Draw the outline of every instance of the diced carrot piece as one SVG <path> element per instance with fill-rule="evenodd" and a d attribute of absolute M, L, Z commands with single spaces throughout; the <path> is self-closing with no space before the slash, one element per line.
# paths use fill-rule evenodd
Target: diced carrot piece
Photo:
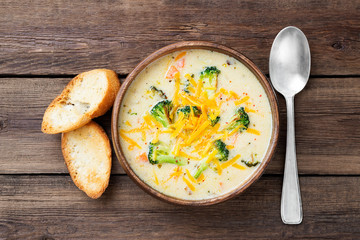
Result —
<path fill-rule="evenodd" d="M 184 67 L 185 59 L 183 58 L 178 61 L 177 62 L 177 67 L 182 68 Z"/>
<path fill-rule="evenodd" d="M 147 162 L 148 160 L 147 156 L 145 152 L 141 153 L 143 154 L 137 155 L 136 159 L 141 162 Z"/>
<path fill-rule="evenodd" d="M 179 60 L 180 59 L 186 55 L 186 52 L 182 52 L 180 53 L 176 56 L 175 61 Z"/>
<path fill-rule="evenodd" d="M 177 68 L 173 66 L 171 66 L 168 71 L 166 75 L 167 80 L 168 79 L 171 79 L 175 77 L 175 74 L 179 72 Z"/>

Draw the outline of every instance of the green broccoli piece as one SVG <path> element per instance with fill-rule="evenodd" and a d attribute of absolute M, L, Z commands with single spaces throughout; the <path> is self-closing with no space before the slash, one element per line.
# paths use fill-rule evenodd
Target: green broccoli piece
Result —
<path fill-rule="evenodd" d="M 190 108 L 190 106 L 184 106 L 184 107 L 178 109 L 177 111 L 178 115 L 180 112 L 183 112 L 186 119 L 187 118 L 190 116 L 191 110 L 191 109 L 192 108 L 195 117 L 199 117 L 200 116 L 202 112 L 201 109 L 196 106 L 191 106 L 192 107 Z"/>
<path fill-rule="evenodd" d="M 184 165 L 188 162 L 185 158 L 181 157 L 177 157 L 173 156 L 170 152 L 170 148 L 165 144 L 164 143 L 159 141 L 160 142 L 158 142 L 154 144 L 150 142 L 149 144 L 148 159 L 151 164 L 159 164 L 168 163 L 175 164 L 180 166 Z"/>
<path fill-rule="evenodd" d="M 226 144 L 222 141 L 219 139 L 215 141 L 214 140 L 214 145 L 217 151 L 218 151 L 216 155 L 215 154 L 215 158 L 219 160 L 220 161 L 227 161 L 228 159 L 229 151 L 226 147 Z"/>
<path fill-rule="evenodd" d="M 200 78 L 203 82 L 203 88 L 205 88 L 209 98 L 212 97 L 215 93 L 217 85 L 218 75 L 219 75 L 221 71 L 215 66 L 210 66 L 212 67 L 206 67 L 200 74 Z M 215 90 L 210 89 L 206 89 L 207 88 L 215 88 Z"/>
<path fill-rule="evenodd" d="M 228 159 L 229 151 L 226 147 L 226 144 L 220 140 L 217 140 L 213 142 L 213 146 L 211 151 L 209 155 L 215 150 L 217 150 L 217 152 L 214 158 L 220 161 L 227 161 Z M 207 157 L 203 159 L 202 159 L 195 170 L 195 172 L 193 175 L 193 176 L 196 180 L 201 174 L 204 171 L 208 168 L 209 164 L 207 163 L 208 157 Z"/>
<path fill-rule="evenodd" d="M 150 114 L 159 122 L 165 127 L 168 127 L 171 123 L 170 113 L 172 109 L 173 106 L 171 101 L 167 100 L 163 100 L 159 102 L 154 106 L 152 108 L 150 111 Z"/>
<path fill-rule="evenodd" d="M 213 127 L 219 122 L 220 118 L 220 116 L 216 116 L 215 114 L 211 112 L 212 113 L 208 114 L 208 118 L 210 121 L 210 125 Z"/>
<path fill-rule="evenodd" d="M 249 161 L 241 160 L 241 162 L 242 162 L 247 166 L 249 167 L 253 167 L 257 166 L 260 162 L 259 161 L 253 162 L 255 161 Z"/>
<path fill-rule="evenodd" d="M 230 131 L 240 126 L 240 131 L 245 130 L 247 129 L 250 123 L 249 117 L 247 113 L 245 112 L 244 107 L 241 107 L 237 109 L 235 114 L 232 119 L 229 123 L 228 127 L 226 128 L 229 132 Z"/>
<path fill-rule="evenodd" d="M 155 93 L 159 94 L 160 97 L 164 99 L 167 99 L 167 97 L 165 93 L 161 90 L 157 88 L 154 86 L 150 86 L 150 90 L 151 90 L 153 94 L 157 94 Z"/>

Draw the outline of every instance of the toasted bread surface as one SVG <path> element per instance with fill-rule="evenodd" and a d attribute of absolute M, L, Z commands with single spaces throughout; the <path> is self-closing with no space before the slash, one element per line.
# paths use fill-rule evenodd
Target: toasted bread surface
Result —
<path fill-rule="evenodd" d="M 89 123 L 82 127 L 72 131 L 68 132 L 62 134 L 61 144 L 63 156 L 71 177 L 76 186 L 90 197 L 95 199 L 100 197 L 108 186 L 111 169 L 111 151 L 110 142 L 105 132 L 98 124 L 91 120 Z"/>
<path fill-rule="evenodd" d="M 114 71 L 105 69 L 97 69 L 82 73 L 71 80 L 60 95 L 54 99 L 45 112 L 43 119 L 41 130 L 45 133 L 52 134 L 71 131 L 78 128 L 82 127 L 93 119 L 106 113 L 113 104 L 117 93 L 120 87 L 120 83 L 116 73 Z"/>

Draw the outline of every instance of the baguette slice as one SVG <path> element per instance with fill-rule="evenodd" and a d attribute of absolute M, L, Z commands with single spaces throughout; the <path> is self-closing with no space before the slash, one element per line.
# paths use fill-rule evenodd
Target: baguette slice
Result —
<path fill-rule="evenodd" d="M 120 87 L 120 83 L 116 73 L 114 71 L 105 69 L 95 69 L 78 75 L 73 79 L 68 84 L 60 95 L 54 99 L 45 112 L 42 124 L 42 132 L 50 134 L 54 134 L 62 132 L 67 132 L 82 127 L 93 119 L 106 113 L 113 104 L 117 93 Z"/>
<path fill-rule="evenodd" d="M 111 169 L 111 149 L 109 140 L 103 129 L 95 122 L 91 121 L 91 122 L 80 128 L 67 133 L 63 133 L 62 136 L 61 144 L 63 156 L 71 177 L 76 186 L 90 197 L 95 199 L 100 197 L 108 186 Z"/>

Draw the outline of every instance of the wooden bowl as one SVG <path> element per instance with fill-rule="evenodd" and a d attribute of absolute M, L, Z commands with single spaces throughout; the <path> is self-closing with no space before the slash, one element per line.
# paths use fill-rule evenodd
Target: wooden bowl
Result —
<path fill-rule="evenodd" d="M 125 81 L 122 85 L 117 95 L 113 108 L 111 125 L 112 138 L 115 151 L 121 165 L 129 177 L 146 192 L 159 199 L 175 204 L 197 206 L 201 206 L 210 205 L 222 202 L 234 197 L 242 192 L 246 189 L 260 177 L 269 163 L 274 153 L 278 141 L 279 129 L 279 114 L 276 96 L 272 87 L 265 76 L 254 63 L 242 54 L 230 48 L 214 43 L 202 41 L 188 41 L 186 42 L 181 42 L 169 45 L 158 50 L 150 55 L 137 65 L 133 71 L 128 75 Z M 265 91 L 268 97 L 272 114 L 273 127 L 269 147 L 261 164 L 249 178 L 242 184 L 233 190 L 225 194 L 213 198 L 201 200 L 186 200 L 166 195 L 154 189 L 137 176 L 131 168 L 125 157 L 120 144 L 119 137 L 119 126 L 118 122 L 121 103 L 127 90 L 132 82 L 143 69 L 151 63 L 163 56 L 176 51 L 185 50 L 187 49 L 204 49 L 219 52 L 235 58 L 249 68 L 261 84 Z"/>

